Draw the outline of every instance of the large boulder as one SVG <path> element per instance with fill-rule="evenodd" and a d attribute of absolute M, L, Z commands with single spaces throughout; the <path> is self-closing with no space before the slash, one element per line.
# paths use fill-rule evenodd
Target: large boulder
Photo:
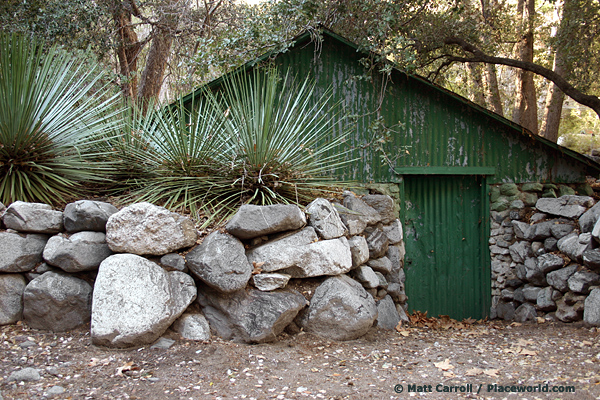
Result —
<path fill-rule="evenodd" d="M 92 303 L 91 336 L 94 344 L 112 347 L 129 347 L 149 344 L 158 339 L 195 299 L 197 292 L 194 281 L 189 275 L 178 271 L 167 272 L 157 264 L 137 255 L 129 254 L 117 254 L 109 257 L 101 263 L 95 283 Z"/>
<path fill-rule="evenodd" d="M 191 220 L 176 213 L 170 212 L 165 208 L 144 202 L 131 205 L 110 216 L 106 225 L 106 239 L 111 251 L 119 253 L 130 253 L 140 255 L 163 255 L 184 248 L 193 246 L 196 242 L 197 236 L 194 224 Z"/>
<path fill-rule="evenodd" d="M 341 220 L 336 208 L 327 200 L 322 198 L 317 198 L 307 206 L 305 211 L 308 215 L 308 224 L 314 228 L 321 238 L 326 239 L 333 239 L 343 236 L 347 231 L 345 226 Z"/>
<path fill-rule="evenodd" d="M 541 212 L 573 219 L 580 216 L 590 207 L 594 205 L 594 201 L 593 198 L 586 196 L 566 195 L 558 198 L 542 198 L 537 201 L 536 206 L 537 210 Z"/>
<path fill-rule="evenodd" d="M 327 275 L 336 275 L 350 271 L 352 267 L 352 256 L 348 240 L 344 237 L 335 239 L 324 240 L 304 245 L 290 245 L 285 247 L 275 246 L 273 242 L 263 246 L 270 246 L 266 249 L 259 247 L 246 253 L 249 261 L 258 265 L 265 272 L 277 272 L 289 274 L 294 278 L 303 278 Z"/>
<path fill-rule="evenodd" d="M 55 272 L 49 271 L 32 280 L 25 289 L 23 296 L 23 319 L 31 328 L 60 332 L 70 330 L 89 322 L 90 317 L 92 294 L 92 286 L 84 280 L 62 272 Z"/>
<path fill-rule="evenodd" d="M 0 274 L 0 325 L 4 325 L 16 323 L 18 321 L 22 319 L 23 305 L 23 293 L 27 284 L 27 283 L 23 275 L 19 274 Z"/>
<path fill-rule="evenodd" d="M 563 293 L 568 291 L 569 289 L 568 281 L 573 274 L 577 271 L 578 265 L 571 265 L 566 267 L 556 270 L 547 274 L 546 278 L 549 285 Z"/>
<path fill-rule="evenodd" d="M 588 232 L 592 232 L 592 230 L 599 219 L 600 215 L 600 203 L 596 203 L 596 204 L 579 217 L 579 223 L 580 229 L 582 233 Z"/>
<path fill-rule="evenodd" d="M 45 247 L 43 253 L 44 260 L 50 265 L 58 267 L 67 272 L 72 273 L 97 269 L 101 262 L 109 256 L 113 254 L 106 242 L 106 235 L 101 232 L 96 232 L 85 231 L 78 232 L 70 236 L 57 235 L 50 238 Z"/>
<path fill-rule="evenodd" d="M 16 201 L 9 206 L 6 210 L 3 217 L 3 222 L 6 227 L 20 232 L 39 233 L 54 234 L 63 230 L 63 213 L 52 209 L 50 205 L 39 203 L 29 203 L 20 201 Z"/>
<path fill-rule="evenodd" d="M 200 245 L 196 247 L 186 255 L 186 264 L 192 274 L 210 286 L 222 292 L 231 292 L 242 289 L 246 286 L 251 277 L 253 269 L 246 256 L 244 246 L 237 238 L 229 234 L 217 232 L 214 232 L 207 236 Z"/>
<path fill-rule="evenodd" d="M 592 286 L 600 285 L 600 275 L 593 272 L 587 271 L 576 271 L 568 280 L 568 287 L 572 292 L 577 293 L 588 294 L 590 291 Z"/>
<path fill-rule="evenodd" d="M 371 295 L 366 292 L 362 285 L 345 275 L 339 275 L 325 280 L 316 290 L 311 300 L 309 308 L 299 321 L 306 331 L 311 332 L 325 338 L 336 340 L 352 340 L 362 336 L 370 329 L 378 315 L 375 301 Z"/>
<path fill-rule="evenodd" d="M 574 261 L 582 264 L 583 258 L 583 253 L 588 250 L 592 248 L 592 242 L 590 233 L 583 233 L 578 235 L 577 233 L 572 233 L 560 239 L 557 244 L 560 251 L 568 256 Z"/>
<path fill-rule="evenodd" d="M 48 240 L 48 236 L 41 234 L 22 234 L 11 232 L 0 232 L 0 272 L 8 273 L 25 272 L 34 269 L 36 265 L 42 261 L 42 254 L 45 246 Z"/>
<path fill-rule="evenodd" d="M 210 289 L 201 290 L 198 300 L 211 327 L 221 337 L 225 339 L 231 339 L 248 343 L 260 343 L 274 341 L 279 334 L 295 319 L 299 311 L 307 305 L 306 299 L 298 291 L 287 289 L 265 292 L 253 289 L 237 291 L 233 293 L 223 294 Z"/>
<path fill-rule="evenodd" d="M 340 218 L 346 227 L 348 232 L 348 236 L 353 236 L 360 235 L 364 230 L 367 226 L 367 222 L 364 216 L 360 213 L 349 209 L 337 203 L 332 203 L 338 212 Z"/>
<path fill-rule="evenodd" d="M 106 224 L 110 216 L 118 212 L 118 209 L 110 203 L 88 200 L 80 200 L 73 203 L 67 204 L 64 211 L 63 216 L 65 230 L 68 232 L 91 231 L 106 232 Z"/>
<path fill-rule="evenodd" d="M 278 204 L 266 206 L 248 205 L 243 205 L 227 224 L 226 229 L 229 233 L 238 238 L 244 240 L 250 239 L 275 233 L 301 229 L 306 223 L 306 219 L 305 215 L 297 205 L 291 205 Z"/>

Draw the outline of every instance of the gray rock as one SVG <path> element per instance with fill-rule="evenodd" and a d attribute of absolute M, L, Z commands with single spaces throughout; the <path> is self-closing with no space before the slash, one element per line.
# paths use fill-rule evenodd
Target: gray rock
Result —
<path fill-rule="evenodd" d="M 389 283 L 387 289 L 386 289 L 389 295 L 396 301 L 400 301 L 405 295 L 404 287 L 402 284 L 398 283 Z"/>
<path fill-rule="evenodd" d="M 577 294 L 573 292 L 566 292 L 562 297 L 563 301 L 568 305 L 573 305 L 577 303 L 578 302 L 582 302 L 585 300 L 586 296 L 585 294 Z M 560 295 L 556 300 L 560 299 Z"/>
<path fill-rule="evenodd" d="M 531 243 L 527 241 L 517 241 L 509 247 L 510 254 L 513 261 L 519 263 L 523 263 L 525 260 L 533 255 L 531 247 Z"/>
<path fill-rule="evenodd" d="M 557 244 L 560 251 L 567 255 L 574 261 L 581 263 L 583 258 L 583 253 L 587 250 L 591 249 L 591 235 L 588 233 L 577 235 L 577 233 L 573 233 L 560 239 Z"/>
<path fill-rule="evenodd" d="M 339 238 L 319 241 L 305 245 L 272 248 L 268 251 L 264 251 L 259 247 L 246 253 L 248 260 L 252 263 L 261 264 L 262 272 L 271 272 L 278 271 L 282 273 L 290 274 L 293 278 L 300 278 L 313 277 L 325 275 L 336 275 L 350 271 L 352 268 L 352 256 L 348 240 L 344 237 Z"/>
<path fill-rule="evenodd" d="M 186 264 L 192 274 L 214 288 L 222 292 L 232 292 L 244 288 L 250 280 L 253 268 L 246 257 L 244 245 L 234 236 L 216 231 L 207 236 L 202 243 L 191 251 L 186 256 Z"/>
<path fill-rule="evenodd" d="M 396 327 L 401 320 L 393 300 L 388 294 L 381 300 L 377 302 L 377 311 L 378 315 L 377 320 L 377 326 L 383 329 L 391 330 L 396 328 Z"/>
<path fill-rule="evenodd" d="M 188 272 L 188 269 L 186 265 L 186 261 L 184 257 L 176 253 L 170 253 L 165 255 L 160 258 L 160 264 L 168 270 L 184 272 Z"/>
<path fill-rule="evenodd" d="M 377 288 L 379 285 L 379 279 L 371 267 L 365 266 L 361 266 L 353 271 L 353 275 L 355 279 L 361 283 L 364 287 L 368 289 Z"/>
<path fill-rule="evenodd" d="M 556 301 L 557 307 L 556 316 L 560 321 L 567 322 L 572 322 L 581 320 L 583 315 L 584 309 L 584 302 L 582 301 L 577 302 L 572 305 L 568 305 L 562 298 Z"/>
<path fill-rule="evenodd" d="M 301 319 L 300 323 L 307 331 L 332 340 L 353 340 L 365 334 L 371 327 L 377 317 L 377 306 L 372 296 L 368 294 L 360 284 L 347 276 L 341 275 L 326 279 L 315 291 L 308 309 Z"/>
<path fill-rule="evenodd" d="M 506 302 L 515 300 L 514 299 L 514 293 L 515 291 L 516 290 L 507 288 L 508 289 L 503 289 L 500 296 L 501 300 L 505 301 Z"/>
<path fill-rule="evenodd" d="M 508 321 L 513 320 L 514 320 L 516 307 L 514 302 L 504 302 L 500 301 L 496 307 L 496 311 L 498 319 L 503 319 Z"/>
<path fill-rule="evenodd" d="M 600 243 L 600 223 L 599 221 L 598 223 L 599 219 L 594 226 L 592 230 L 591 234 L 596 243 Z"/>
<path fill-rule="evenodd" d="M 110 216 L 118 212 L 117 208 L 111 204 L 104 202 L 88 200 L 80 200 L 66 205 L 63 215 L 64 227 L 67 232 L 91 231 L 106 232 L 106 224 Z"/>
<path fill-rule="evenodd" d="M 374 225 L 382 221 L 382 217 L 374 208 L 370 206 L 361 199 L 357 197 L 351 192 L 344 192 L 343 205 L 350 210 L 355 212 L 359 214 L 363 219 L 367 225 Z"/>
<path fill-rule="evenodd" d="M 307 305 L 306 299 L 297 291 L 288 289 L 266 292 L 251 289 L 238 291 L 233 293 L 224 294 L 209 289 L 200 291 L 198 302 L 202 307 L 204 315 L 208 320 L 212 329 L 223 339 L 242 341 L 248 343 L 261 343 L 273 341 L 296 317 L 299 311 Z"/>
<path fill-rule="evenodd" d="M 382 257 L 377 259 L 372 259 L 367 262 L 367 265 L 373 269 L 375 271 L 376 271 L 380 272 L 384 274 L 388 274 L 392 272 L 392 264 L 390 260 L 386 257 Z"/>
<path fill-rule="evenodd" d="M 252 282 L 256 288 L 262 291 L 272 291 L 278 289 L 284 288 L 290 280 L 291 276 L 287 274 L 271 273 L 261 273 L 252 276 Z"/>
<path fill-rule="evenodd" d="M 600 288 L 595 288 L 597 289 L 593 289 L 587 297 L 584 303 L 584 307 L 583 320 L 588 324 L 595 326 L 600 326 Z"/>
<path fill-rule="evenodd" d="M 582 233 L 588 232 L 592 232 L 592 231 L 600 216 L 600 203 L 596 203 L 596 204 L 579 217 L 579 226 Z"/>
<path fill-rule="evenodd" d="M 516 238 L 521 239 L 529 240 L 531 235 L 530 234 L 531 229 L 532 231 L 532 226 L 529 224 L 524 222 L 516 221 L 512 221 L 512 225 Z"/>
<path fill-rule="evenodd" d="M 334 206 L 327 200 L 322 198 L 321 198 L 317 198 L 306 207 L 305 211 L 308 215 L 308 224 L 314 228 L 321 238 L 326 239 L 332 239 L 340 237 L 346 234 L 347 230 Z"/>
<path fill-rule="evenodd" d="M 369 260 L 369 250 L 367 242 L 365 238 L 361 236 L 352 236 L 348 241 L 351 253 L 352 261 L 352 267 L 356 268 L 363 264 Z"/>
<path fill-rule="evenodd" d="M 582 259 L 583 257 L 583 264 L 589 268 L 596 271 L 600 271 L 600 249 L 589 249 L 591 250 L 586 250 L 583 254 Z"/>
<path fill-rule="evenodd" d="M 569 291 L 568 285 L 568 281 L 571 276 L 577 271 L 578 265 L 571 265 L 549 273 L 548 273 L 546 277 L 548 284 L 563 293 Z"/>
<path fill-rule="evenodd" d="M 374 258 L 380 258 L 386 255 L 388 250 L 389 242 L 386 236 L 383 231 L 377 228 L 372 231 L 366 238 L 369 251 L 369 257 L 373 259 Z"/>
<path fill-rule="evenodd" d="M 202 341 L 210 340 L 211 337 L 209 324 L 206 318 L 200 313 L 185 312 L 176 320 L 172 326 L 172 329 L 181 335 L 184 339 Z"/>
<path fill-rule="evenodd" d="M 544 254 L 539 256 L 537 260 L 537 267 L 542 273 L 546 274 L 561 268 L 564 266 L 565 262 L 562 258 L 557 255 L 553 254 Z"/>
<path fill-rule="evenodd" d="M 15 381 L 18 382 L 27 382 L 40 380 L 41 378 L 39 371 L 34 368 L 29 367 L 16 371 L 12 372 L 9 376 L 7 380 L 9 382 Z"/>
<path fill-rule="evenodd" d="M 378 287 L 379 288 L 386 290 L 389 284 L 383 274 L 377 271 L 374 272 L 378 279 L 379 280 Z"/>
<path fill-rule="evenodd" d="M 16 201 L 7 208 L 3 217 L 4 225 L 8 228 L 21 232 L 54 234 L 63 230 L 63 213 L 59 211 L 54 211 L 50 205 L 39 203 L 28 203 L 20 201 Z"/>
<path fill-rule="evenodd" d="M 0 272 L 7 273 L 25 272 L 34 269 L 36 265 L 42 261 L 42 254 L 48 239 L 47 235 L 37 234 L 22 234 L 11 232 L 0 232 Z"/>
<path fill-rule="evenodd" d="M 374 209 L 381 217 L 381 222 L 384 224 L 388 224 L 395 220 L 398 217 L 395 208 L 393 199 L 387 195 L 371 194 L 371 195 L 362 196 L 362 200 L 368 205 Z"/>
<path fill-rule="evenodd" d="M 523 295 L 525 300 L 531 302 L 536 302 L 538 297 L 539 292 L 543 289 L 541 287 L 533 286 L 528 284 L 523 287 Z"/>
<path fill-rule="evenodd" d="M 390 245 L 388 248 L 387 257 L 390 261 L 392 265 L 392 271 L 388 275 L 388 282 L 402 283 L 404 282 L 400 279 L 404 277 L 403 267 L 404 263 L 405 248 L 403 241 L 399 244 L 395 245 Z"/>
<path fill-rule="evenodd" d="M 275 233 L 301 229 L 306 223 L 306 219 L 305 215 L 297 205 L 291 205 L 278 204 L 274 205 L 263 206 L 251 205 L 243 205 L 227 224 L 226 229 L 229 233 L 243 240 L 254 238 Z"/>
<path fill-rule="evenodd" d="M 25 289 L 23 296 L 23 320 L 32 328 L 59 332 L 68 331 L 89 322 L 90 318 L 92 295 L 92 286 L 84 280 L 62 272 L 46 272 L 29 283 Z"/>
<path fill-rule="evenodd" d="M 547 312 L 556 310 L 557 306 L 553 298 L 555 290 L 553 287 L 549 286 L 542 289 L 538 292 L 538 296 L 536 301 L 537 307 L 539 310 Z"/>
<path fill-rule="evenodd" d="M 514 319 L 516 322 L 520 322 L 535 321 L 537 317 L 537 313 L 535 308 L 532 304 L 526 303 L 521 305 L 515 310 Z"/>
<path fill-rule="evenodd" d="M 538 267 L 536 258 L 530 258 L 525 261 L 524 267 L 525 265 L 525 272 L 526 272 L 524 280 L 528 281 L 534 285 L 541 286 L 546 286 L 546 280 L 545 275 Z"/>
<path fill-rule="evenodd" d="M 131 205 L 110 216 L 106 225 L 106 240 L 111 250 L 118 253 L 128 253 L 140 255 L 156 255 L 160 256 L 184 248 L 191 247 L 196 243 L 197 235 L 193 222 L 189 219 L 158 206 L 145 202 Z"/>
<path fill-rule="evenodd" d="M 197 292 L 193 279 L 189 275 L 176 271 L 168 272 L 156 264 L 142 257 L 131 254 L 116 254 L 104 260 L 100 266 L 94 287 L 91 326 L 91 336 L 94 344 L 112 347 L 129 347 L 149 344 L 158 339 L 195 299 Z"/>
<path fill-rule="evenodd" d="M 59 396 L 65 393 L 65 388 L 61 386 L 56 385 L 54 386 L 53 386 L 46 391 L 46 397 L 51 398 L 55 398 L 53 397 Z"/>
<path fill-rule="evenodd" d="M 22 319 L 23 305 L 23 293 L 27 284 L 25 278 L 19 274 L 0 274 L 0 325 L 13 324 Z"/>
<path fill-rule="evenodd" d="M 514 290 L 513 297 L 514 300 L 519 303 L 524 303 L 525 301 L 524 292 L 523 294 L 524 288 L 523 286 L 520 287 L 518 287 Z"/>
<path fill-rule="evenodd" d="M 43 255 L 44 260 L 50 265 L 58 267 L 67 272 L 72 273 L 97 269 L 101 262 L 109 256 L 113 254 L 106 242 L 106 235 L 102 232 L 81 231 L 74 234 L 69 237 L 58 235 L 51 237 L 44 248 Z"/>
<path fill-rule="evenodd" d="M 403 229 L 401 221 L 397 219 L 393 221 L 388 225 L 384 225 L 382 229 L 388 240 L 389 244 L 394 244 L 398 243 L 403 240 Z"/>
<path fill-rule="evenodd" d="M 562 237 L 566 236 L 574 231 L 575 228 L 572 224 L 556 222 L 557 221 L 551 221 L 552 223 L 550 230 L 552 235 L 557 239 L 561 239 Z"/>
<path fill-rule="evenodd" d="M 530 218 L 530 223 L 536 223 L 544 220 L 547 218 L 547 214 L 543 213 L 534 213 Z M 537 203 L 537 198 L 536 201 Z"/>
<path fill-rule="evenodd" d="M 587 207 L 591 207 L 594 203 L 593 198 L 586 196 L 567 195 L 557 198 L 540 198 L 536 204 L 537 210 L 550 214 L 570 218 L 577 218 L 583 214 L 587 209 Z"/>
<path fill-rule="evenodd" d="M 175 340 L 162 337 L 161 336 L 151 347 L 151 349 L 157 349 L 166 350 L 170 348 L 174 343 L 175 345 Z"/>
<path fill-rule="evenodd" d="M 348 232 L 348 235 L 353 236 L 359 235 L 363 232 L 367 225 L 365 218 L 358 212 L 353 211 L 336 203 L 332 203 L 338 212 L 340 218 L 346 227 Z"/>
<path fill-rule="evenodd" d="M 544 250 L 549 253 L 549 252 L 553 252 L 558 251 L 558 240 L 553 237 L 549 237 L 551 238 L 547 238 L 544 242 Z"/>
<path fill-rule="evenodd" d="M 527 239 L 533 241 L 544 240 L 552 235 L 551 229 L 555 224 L 551 221 L 546 221 L 531 225 L 528 235 Z"/>
<path fill-rule="evenodd" d="M 570 290 L 576 293 L 580 293 L 587 294 L 591 291 L 590 287 L 600 284 L 600 275 L 592 272 L 586 271 L 576 271 L 568 280 L 568 286 Z"/>

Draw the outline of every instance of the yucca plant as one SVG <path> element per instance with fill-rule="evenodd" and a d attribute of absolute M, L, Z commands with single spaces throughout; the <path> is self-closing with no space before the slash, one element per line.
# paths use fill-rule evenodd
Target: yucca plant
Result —
<path fill-rule="evenodd" d="M 53 203 L 63 202 L 74 196 L 81 195 L 84 185 L 104 181 L 111 169 L 109 164 L 99 161 L 102 157 L 96 145 L 102 135 L 115 123 L 114 114 L 115 96 L 103 100 L 107 90 L 95 90 L 101 75 L 97 67 L 90 66 L 87 61 L 70 55 L 56 46 L 44 51 L 42 43 L 16 34 L 0 34 L 0 200 L 4 203 L 10 203 L 17 200 Z"/>
<path fill-rule="evenodd" d="M 221 89 L 214 92 L 208 89 L 191 106 L 180 103 L 157 109 L 151 109 L 145 114 L 135 114 L 126 129 L 123 151 L 128 155 L 129 169 L 144 167 L 144 171 L 128 179 L 132 190 L 127 199 L 143 200 L 163 204 L 170 208 L 187 209 L 206 225 L 223 220 L 241 204 L 305 203 L 334 183 L 330 175 L 335 169 L 346 162 L 346 151 L 337 151 L 346 136 L 343 132 L 333 135 L 333 125 L 339 121 L 332 108 L 330 91 L 320 97 L 315 96 L 315 86 L 307 79 L 297 86 L 289 76 L 281 78 L 276 70 L 237 74 L 225 80 Z"/>
<path fill-rule="evenodd" d="M 334 184 L 333 173 L 340 166 L 351 161 L 347 159 L 348 152 L 340 148 L 348 133 L 334 131 L 334 126 L 341 126 L 332 98 L 331 90 L 326 90 L 324 94 L 317 96 L 314 82 L 307 78 L 298 84 L 287 74 L 282 77 L 276 69 L 264 71 L 256 69 L 250 74 L 239 73 L 224 81 L 222 95 L 211 95 L 214 104 L 219 103 L 224 110 L 220 114 L 224 120 L 224 133 L 232 142 L 231 167 L 229 171 L 234 187 L 242 201 L 260 204 L 270 204 L 284 202 L 302 203 L 311 200 L 315 194 Z"/>

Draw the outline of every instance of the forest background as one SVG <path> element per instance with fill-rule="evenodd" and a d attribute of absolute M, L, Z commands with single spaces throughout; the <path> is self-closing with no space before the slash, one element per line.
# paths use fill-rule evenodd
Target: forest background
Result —
<path fill-rule="evenodd" d="M 232 0 L 5 0 L 0 5 L 0 30 L 21 33 L 45 40 L 48 45 L 57 44 L 72 52 L 81 52 L 93 63 L 100 63 L 108 73 L 104 78 L 129 102 L 143 104 L 150 100 L 169 102 L 199 86 L 268 51 L 286 49 L 297 34 L 306 29 L 321 26 L 329 28 L 382 58 L 369 60 L 367 67 L 389 70 L 390 65 L 380 61 L 390 60 L 408 73 L 416 73 L 551 140 L 588 154 L 600 146 L 600 63 L 600 2 L 595 0 L 267 0 L 252 3 Z"/>

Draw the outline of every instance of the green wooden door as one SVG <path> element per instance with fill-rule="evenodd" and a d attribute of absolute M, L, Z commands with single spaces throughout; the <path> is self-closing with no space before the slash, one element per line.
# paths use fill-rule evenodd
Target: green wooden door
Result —
<path fill-rule="evenodd" d="M 416 175 L 404 177 L 404 218 L 406 253 L 405 261 L 406 283 L 409 310 L 427 311 L 429 316 L 447 315 L 455 319 L 472 318 L 479 319 L 488 316 L 491 299 L 488 239 L 488 205 L 485 187 L 485 178 L 476 176 L 429 176 Z"/>

